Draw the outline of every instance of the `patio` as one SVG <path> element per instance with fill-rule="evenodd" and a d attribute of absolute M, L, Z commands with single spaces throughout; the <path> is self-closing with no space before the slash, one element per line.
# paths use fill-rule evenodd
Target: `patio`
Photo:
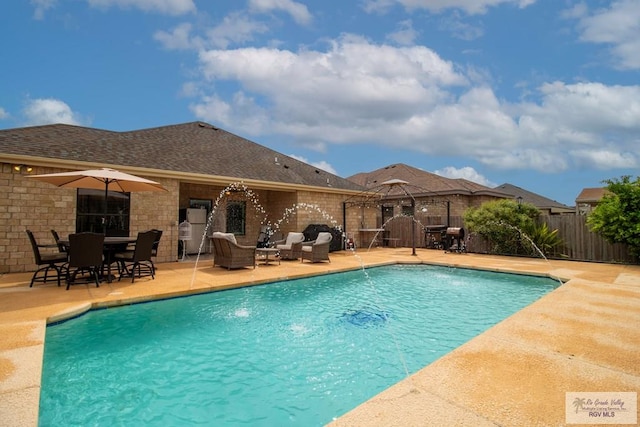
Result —
<path fill-rule="evenodd" d="M 551 293 L 335 421 L 331 426 L 506 425 L 565 425 L 565 393 L 584 391 L 637 392 L 640 388 L 640 329 L 640 266 L 632 266 L 446 253 L 439 250 L 417 249 L 417 256 L 411 256 L 411 248 L 377 248 L 368 252 L 331 252 L 331 263 L 304 263 L 283 260 L 282 264 L 228 271 L 220 267 L 212 268 L 210 259 L 201 258 L 194 270 L 195 256 L 188 262 L 158 264 L 156 279 L 142 278 L 132 284 L 128 281 L 101 284 L 100 288 L 79 285 L 67 292 L 53 283 L 29 288 L 31 272 L 0 276 L 0 420 L 11 426 L 37 426 L 39 389 L 46 324 L 82 313 L 92 307 L 105 307 L 237 287 L 390 263 L 421 263 L 553 276 L 569 281 Z"/>

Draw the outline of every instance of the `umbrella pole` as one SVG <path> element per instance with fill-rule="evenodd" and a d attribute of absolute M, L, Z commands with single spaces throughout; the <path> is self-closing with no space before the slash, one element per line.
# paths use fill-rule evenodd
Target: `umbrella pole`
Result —
<path fill-rule="evenodd" d="M 108 186 L 109 184 L 108 179 L 105 184 L 105 190 L 103 215 L 104 214 L 102 222 L 103 222 L 103 233 L 106 237 L 107 231 L 107 224 L 108 204 Z"/>

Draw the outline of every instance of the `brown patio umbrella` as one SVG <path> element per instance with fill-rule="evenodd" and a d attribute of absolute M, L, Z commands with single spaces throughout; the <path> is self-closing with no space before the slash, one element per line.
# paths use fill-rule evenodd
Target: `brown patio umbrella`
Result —
<path fill-rule="evenodd" d="M 105 220 L 107 216 L 107 209 L 108 191 L 126 192 L 149 191 L 169 191 L 159 183 L 147 179 L 108 168 L 101 169 L 76 171 L 28 176 L 31 178 L 65 188 L 80 188 L 104 190 L 105 194 L 104 205 Z"/>

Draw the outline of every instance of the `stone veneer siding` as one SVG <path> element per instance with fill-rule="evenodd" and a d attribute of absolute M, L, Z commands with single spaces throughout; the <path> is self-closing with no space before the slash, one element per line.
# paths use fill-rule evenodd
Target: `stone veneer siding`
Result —
<path fill-rule="evenodd" d="M 226 201 L 230 199 L 246 200 L 246 234 L 237 238 L 240 244 L 255 245 L 263 223 L 269 221 L 285 236 L 290 231 L 302 232 L 309 224 L 326 224 L 332 227 L 339 226 L 344 230 L 343 201 L 349 197 L 343 194 L 318 191 L 301 190 L 297 191 L 272 189 L 248 190 L 253 195 L 250 201 L 245 194 L 220 195 L 225 188 L 221 186 L 181 182 L 177 179 L 162 179 L 147 177 L 161 183 L 169 192 L 139 192 L 131 194 L 130 235 L 153 228 L 163 229 L 157 262 L 178 261 L 178 209 L 188 207 L 190 198 L 212 200 L 212 204 L 219 202 L 218 213 L 213 215 L 210 226 L 213 231 L 226 231 Z M 5 255 L 0 261 L 0 274 L 32 271 L 36 269 L 32 250 L 25 229 L 31 229 L 39 243 L 54 243 L 50 231 L 54 229 L 64 238 L 75 231 L 76 203 L 77 189 L 57 188 L 50 184 L 28 179 L 26 171 L 16 172 L 11 164 L 0 164 L 0 216 L 3 225 L 0 229 L 0 249 Z M 364 215 L 359 207 L 349 207 L 346 212 L 346 230 L 356 234 L 363 222 L 369 227 L 375 227 L 379 209 L 365 209 Z M 42 174 L 67 171 L 65 169 L 35 167 L 31 174 Z"/>
<path fill-rule="evenodd" d="M 238 193 L 220 196 L 224 188 L 216 186 L 182 183 L 180 187 L 180 208 L 188 207 L 190 198 L 211 200 L 215 210 L 211 220 L 212 231 L 226 231 L 226 201 L 235 199 L 247 201 L 246 212 L 245 236 L 235 236 L 240 244 L 249 245 L 256 244 L 262 225 L 268 222 L 272 224 L 273 230 L 280 233 L 284 239 L 288 232 L 302 232 L 309 224 L 324 224 L 343 227 L 342 208 L 342 202 L 346 196 L 339 194 L 305 191 L 254 190 L 247 186 L 247 193 L 251 194 L 254 200 L 247 200 L 247 194 Z M 219 204 L 216 210 L 216 200 Z"/>
<path fill-rule="evenodd" d="M 62 169 L 35 167 L 29 174 L 25 171 L 15 172 L 12 164 L 3 163 L 0 167 L 0 215 L 2 227 L 0 227 L 0 251 L 4 256 L 0 258 L 0 274 L 32 271 L 36 269 L 33 252 L 25 230 L 30 229 L 39 243 L 54 244 L 50 230 L 55 229 L 62 238 L 75 232 L 76 202 L 77 189 L 56 188 L 52 185 L 28 179 L 26 175 L 53 173 L 67 171 Z M 158 262 L 175 260 L 177 251 L 177 237 L 176 214 L 178 206 L 176 181 L 153 179 L 164 185 L 170 192 L 149 192 L 131 193 L 130 234 L 134 235 L 139 231 L 154 228 L 162 229 L 164 233 L 159 247 Z"/>

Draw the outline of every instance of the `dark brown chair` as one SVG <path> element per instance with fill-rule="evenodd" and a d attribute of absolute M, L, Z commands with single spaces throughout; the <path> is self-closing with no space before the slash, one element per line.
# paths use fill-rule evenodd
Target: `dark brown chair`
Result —
<path fill-rule="evenodd" d="M 156 267 L 154 263 L 153 262 L 153 258 L 156 258 L 158 253 L 158 249 L 161 237 L 162 237 L 163 231 L 158 229 L 154 229 L 150 230 L 156 232 L 156 237 L 153 244 L 151 258 L 152 256 L 151 263 L 155 274 Z"/>
<path fill-rule="evenodd" d="M 307 244 L 302 247 L 301 257 L 301 261 L 308 260 L 312 262 L 330 261 L 329 257 L 330 245 L 333 237 L 331 233 L 325 232 L 320 232 L 315 240 L 311 245 Z"/>
<path fill-rule="evenodd" d="M 155 268 L 151 259 L 154 243 L 156 242 L 157 234 L 154 230 L 147 231 L 138 233 L 134 249 L 130 251 L 119 252 L 114 255 L 114 260 L 118 262 L 120 271 L 119 281 L 124 277 L 131 277 L 132 284 L 136 277 L 150 276 L 155 280 Z"/>
<path fill-rule="evenodd" d="M 45 244 L 38 244 L 33 234 L 30 230 L 25 230 L 28 236 L 31 244 L 36 264 L 38 268 L 34 273 L 31 280 L 30 287 L 32 287 L 35 282 L 46 283 L 50 277 L 49 274 L 55 271 L 58 287 L 61 282 L 61 277 L 66 276 L 67 266 L 66 268 L 67 258 L 67 254 L 59 252 L 49 253 L 44 253 L 40 250 L 47 248 L 52 249 L 57 248 L 57 245 Z"/>
<path fill-rule="evenodd" d="M 52 229 L 51 228 L 51 233 L 55 241 L 58 248 L 59 252 L 64 253 L 68 252 L 68 248 L 65 244 L 61 243 L 60 238 L 56 230 Z"/>
<path fill-rule="evenodd" d="M 249 266 L 255 268 L 256 262 L 256 246 L 246 246 L 237 244 L 235 237 L 232 233 L 228 233 L 214 232 L 212 236 L 214 255 L 213 263 L 214 267 L 217 265 L 229 269 L 241 268 Z"/>
<path fill-rule="evenodd" d="M 69 244 L 68 248 L 69 260 L 69 267 L 67 279 L 67 291 L 72 284 L 94 282 L 99 288 L 99 277 L 103 262 L 104 240 L 104 234 L 100 233 L 84 232 L 69 234 Z M 85 280 L 77 281 L 81 278 Z"/>

